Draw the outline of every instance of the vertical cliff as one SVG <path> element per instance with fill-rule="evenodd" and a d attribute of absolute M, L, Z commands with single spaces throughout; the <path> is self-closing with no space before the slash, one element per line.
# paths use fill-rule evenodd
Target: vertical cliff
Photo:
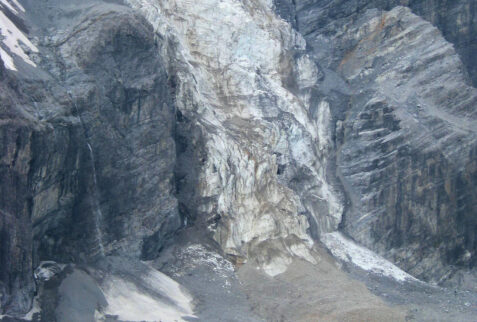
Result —
<path fill-rule="evenodd" d="M 1 203 L 2 311 L 8 313 L 26 312 L 31 305 L 34 287 L 32 270 L 43 260 L 55 260 L 61 262 L 86 262 L 101 256 L 114 254 L 146 259 L 154 257 L 170 235 L 182 225 L 176 202 L 173 170 L 176 157 L 173 135 L 175 124 L 175 111 L 163 62 L 158 55 L 152 28 L 144 19 L 123 6 L 90 2 L 72 8 L 72 3 L 64 2 L 53 8 L 37 1 L 25 4 L 26 12 L 18 17 L 30 23 L 30 36 L 35 35 L 38 50 L 35 67 L 15 58 L 15 66 L 1 70 L 2 144 Z"/>
<path fill-rule="evenodd" d="M 168 57 L 170 75 L 173 79 L 178 113 L 178 149 L 177 184 L 179 200 L 188 219 L 197 222 L 214 233 L 214 238 L 228 254 L 240 263 L 254 257 L 273 271 L 282 271 L 293 254 L 311 259 L 306 250 L 312 242 L 307 230 L 316 237 L 320 232 L 335 230 L 341 219 L 341 196 L 326 177 L 331 143 L 329 128 L 329 103 L 320 96 L 316 84 L 321 72 L 305 53 L 305 42 L 286 23 L 275 16 L 268 3 L 260 1 L 210 1 L 192 4 L 187 1 L 127 1 L 135 8 L 139 9 L 153 25 L 159 38 L 165 40 L 161 49 L 163 57 Z"/>
<path fill-rule="evenodd" d="M 32 227 L 30 219 L 31 209 L 31 195 L 28 189 L 28 177 L 30 172 L 31 152 L 31 140 L 34 124 L 29 115 L 25 115 L 21 109 L 15 107 L 23 101 L 23 96 L 19 93 L 17 81 L 10 76 L 4 66 L 4 62 L 0 58 L 0 116 L 1 120 L 0 133 L 1 139 L 0 178 L 0 202 L 1 206 L 0 213 L 0 257 L 1 261 L 0 276 L 0 304 L 3 310 L 8 309 L 15 313 L 25 312 L 30 308 L 32 295 L 35 289 L 33 281 L 32 270 L 33 265 L 32 256 Z"/>
<path fill-rule="evenodd" d="M 461 40 L 476 37 L 472 30 L 473 4 L 465 1 L 449 2 L 405 1 L 298 1 L 294 2 L 278 1 L 276 5 L 277 11 L 294 24 L 305 37 L 311 55 L 328 73 L 330 81 L 336 74 L 345 81 L 340 84 L 335 82 L 335 88 L 347 88 L 348 101 L 344 104 L 346 111 L 342 114 L 343 103 L 333 105 L 337 145 L 337 173 L 348 199 L 348 206 L 341 226 L 344 231 L 358 241 L 386 256 L 413 274 L 425 279 L 441 280 L 450 276 L 453 271 L 449 265 L 467 268 L 475 266 L 475 212 L 475 199 L 476 91 L 470 84 L 469 77 L 473 61 L 466 60 L 466 52 L 471 51 L 472 44 L 465 44 Z M 386 12 L 377 9 L 392 9 L 397 5 L 408 5 L 414 11 L 437 25 L 448 40 L 454 42 L 456 51 L 431 24 L 400 6 Z"/>

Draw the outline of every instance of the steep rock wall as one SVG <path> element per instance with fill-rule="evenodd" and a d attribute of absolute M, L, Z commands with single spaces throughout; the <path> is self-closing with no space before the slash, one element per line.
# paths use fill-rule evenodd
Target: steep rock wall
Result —
<path fill-rule="evenodd" d="M 440 39 L 438 30 L 401 7 L 388 12 L 371 11 L 358 20 L 355 29 L 351 26 L 342 43 L 356 42 L 356 46 L 341 60 L 338 70 L 356 91 L 351 108 L 344 122 L 344 143 L 339 149 L 340 170 L 352 203 L 343 223 L 345 231 L 366 245 L 383 253 L 417 276 L 428 279 L 439 279 L 448 276 L 449 264 L 464 267 L 475 266 L 475 233 L 477 226 L 475 200 L 476 193 L 475 178 L 476 120 L 477 91 L 466 84 L 463 68 L 451 45 Z"/>
<path fill-rule="evenodd" d="M 26 14 L 21 17 L 30 23 L 30 37 L 35 37 L 39 52 L 35 58 L 36 68 L 24 65 L 14 54 L 17 71 L 2 69 L 1 93 L 2 121 L 1 224 L 1 314 L 24 314 L 30 307 L 34 289 L 32 270 L 44 259 L 62 262 L 86 262 L 101 256 L 113 254 L 145 259 L 154 257 L 170 235 L 182 226 L 174 189 L 175 144 L 173 138 L 175 115 L 163 62 L 158 55 L 152 27 L 145 20 L 126 7 L 95 1 L 87 1 L 78 6 L 64 1 L 55 6 L 47 6 L 41 0 L 25 3 Z"/>
<path fill-rule="evenodd" d="M 458 55 L 437 29 L 401 6 L 389 12 L 369 9 L 376 7 L 392 9 L 397 1 L 275 1 L 276 8 L 292 25 L 276 17 L 271 1 L 197 1 L 127 0 L 135 12 L 116 1 L 24 0 L 25 13 L 9 14 L 23 34 L 29 32 L 36 46 L 23 46 L 18 56 L 1 43 L 6 69 L 0 64 L 1 159 L 0 202 L 0 281 L 1 313 L 18 314 L 28 311 L 35 288 L 31 270 L 42 260 L 85 262 L 107 254 L 153 259 L 170 236 L 183 225 L 194 224 L 210 235 L 236 264 L 255 259 L 271 276 L 283 272 L 294 256 L 315 262 L 308 249 L 320 235 L 341 228 L 356 240 L 382 254 L 415 275 L 437 281 L 453 273 L 452 266 L 475 267 L 476 238 L 476 92 Z M 446 23 L 442 9 L 432 2 L 401 1 L 438 25 L 464 58 L 464 43 L 474 35 L 470 30 L 474 17 L 460 15 L 474 10 L 471 2 L 461 1 L 450 11 L 458 24 Z"/>
<path fill-rule="evenodd" d="M 397 6 L 408 6 L 415 13 L 439 28 L 447 40 L 453 44 L 467 69 L 468 75 L 476 87 L 477 83 L 476 71 L 477 64 L 473 57 L 477 44 L 477 4 L 471 0 L 350 0 L 274 0 L 277 11 L 284 19 L 291 22 L 298 31 L 304 35 L 308 43 L 316 49 L 320 47 L 328 48 L 333 45 L 323 37 L 327 30 L 331 30 L 340 19 L 357 17 L 363 14 L 366 10 L 374 8 L 384 10 L 390 10 Z"/>
<path fill-rule="evenodd" d="M 472 15 L 471 4 L 465 1 L 444 2 L 440 8 L 429 2 L 368 1 L 364 2 L 334 1 L 297 1 L 290 8 L 290 2 L 278 1 L 277 11 L 294 23 L 298 30 L 305 35 L 310 53 L 325 70 L 330 69 L 329 75 L 336 73 L 345 80 L 346 85 L 335 83 L 335 87 L 348 88 L 348 100 L 345 104 L 346 112 L 335 112 L 337 148 L 337 176 L 341 178 L 349 203 L 341 227 L 356 240 L 386 256 L 413 274 L 422 278 L 439 281 L 453 274 L 452 264 L 462 268 L 474 267 L 476 246 L 475 167 L 476 89 L 469 85 L 468 76 L 469 64 L 465 68 L 461 61 L 463 47 L 456 46 L 461 56 L 457 55 L 452 45 L 446 42 L 436 28 L 399 6 L 389 12 L 372 9 L 376 7 L 389 9 L 398 4 L 408 5 L 437 24 L 450 40 L 440 21 L 436 20 L 448 6 L 452 6 L 451 15 Z M 470 29 L 454 24 L 453 30 L 466 29 L 465 37 L 476 37 Z M 455 19 L 457 24 L 472 24 L 469 20 Z M 331 109 L 342 111 L 340 105 L 333 105 Z"/>
<path fill-rule="evenodd" d="M 32 229 L 30 219 L 31 206 L 30 195 L 28 188 L 28 176 L 30 171 L 31 151 L 31 141 L 33 122 L 24 115 L 20 109 L 14 107 L 22 101 L 22 95 L 18 91 L 18 84 L 8 73 L 4 66 L 4 62 L 0 59 L 0 117 L 1 121 L 0 132 L 0 205 L 0 308 L 10 310 L 14 313 L 27 311 L 31 304 L 31 300 L 35 288 L 32 273 Z"/>
<path fill-rule="evenodd" d="M 276 17 L 267 3 L 260 1 L 202 1 L 192 5 L 187 1 L 144 1 L 130 0 L 130 4 L 141 11 L 154 26 L 158 37 L 165 40 L 162 52 L 169 60 L 169 71 L 173 81 L 178 112 L 178 144 L 179 155 L 177 171 L 179 201 L 188 218 L 204 225 L 214 232 L 215 239 L 229 255 L 240 261 L 258 257 L 266 265 L 274 261 L 274 252 L 307 256 L 304 245 L 311 243 L 307 229 L 313 234 L 336 229 L 341 219 L 341 197 L 333 185 L 326 179 L 328 168 L 328 156 L 331 146 L 329 127 L 329 103 L 321 98 L 315 85 L 321 74 L 318 68 L 304 53 L 304 41 L 287 24 Z"/>

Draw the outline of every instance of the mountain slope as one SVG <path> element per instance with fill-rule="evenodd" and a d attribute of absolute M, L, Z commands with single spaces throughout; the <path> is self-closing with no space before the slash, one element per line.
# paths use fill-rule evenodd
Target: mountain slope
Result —
<path fill-rule="evenodd" d="M 441 304 L 452 291 L 432 287 L 416 279 L 472 289 L 475 281 L 477 214 L 477 90 L 471 85 L 472 65 L 465 42 L 477 35 L 472 29 L 474 6 L 467 0 L 443 3 L 457 22 L 451 23 L 436 2 L 393 1 L 249 0 L 135 0 L 115 1 L 89 0 L 0 0 L 0 259 L 0 320 L 20 318 L 46 321 L 164 319 L 239 320 L 242 313 L 249 320 L 431 319 L 448 309 Z M 456 294 L 450 309 L 454 319 L 472 320 L 474 293 Z M 160 273 L 158 269 L 178 281 L 180 285 Z"/>

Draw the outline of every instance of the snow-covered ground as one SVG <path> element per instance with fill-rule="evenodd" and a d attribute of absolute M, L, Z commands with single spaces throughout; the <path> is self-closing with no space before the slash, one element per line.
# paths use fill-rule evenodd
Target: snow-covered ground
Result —
<path fill-rule="evenodd" d="M 402 270 L 395 265 L 368 249 L 355 243 L 354 241 L 345 237 L 339 232 L 333 232 L 324 235 L 321 239 L 322 241 L 335 257 L 344 262 L 351 263 L 367 271 L 393 278 L 399 281 L 412 280 L 416 280 L 415 278 Z"/>
<path fill-rule="evenodd" d="M 5 64 L 5 67 L 11 70 L 17 70 L 17 69 L 14 63 L 13 55 L 17 56 L 32 66 L 36 67 L 36 65 L 25 52 L 21 46 L 21 44 L 33 52 L 38 52 L 37 48 L 15 24 L 0 10 L 0 38 L 5 48 L 0 48 L 0 55 Z M 0 4 L 7 8 L 14 13 L 19 14 L 18 10 L 25 11 L 25 9 L 16 1 L 12 1 L 13 5 L 6 0 L 0 0 Z"/>
<path fill-rule="evenodd" d="M 117 316 L 120 320 L 135 321 L 183 321 L 185 317 L 193 317 L 192 297 L 182 289 L 180 285 L 166 275 L 158 271 L 151 269 L 148 274 L 138 277 L 141 285 L 148 285 L 148 291 L 129 280 L 123 279 L 117 275 L 108 276 L 101 286 L 108 305 L 103 312 L 106 314 Z"/>

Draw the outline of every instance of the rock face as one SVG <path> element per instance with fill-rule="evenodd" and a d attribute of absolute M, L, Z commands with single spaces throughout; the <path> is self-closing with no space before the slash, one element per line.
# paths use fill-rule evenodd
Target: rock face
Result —
<path fill-rule="evenodd" d="M 63 71 L 75 112 L 78 113 L 85 141 L 86 163 L 89 167 L 91 181 L 86 184 L 82 204 L 75 206 L 76 210 L 82 212 L 81 208 L 85 207 L 94 214 L 94 225 L 98 225 L 102 236 L 97 236 L 106 254 L 126 253 L 135 256 L 150 257 L 158 251 L 168 234 L 180 227 L 181 223 L 178 213 L 177 202 L 174 196 L 173 169 L 175 161 L 175 146 L 172 137 L 175 115 L 167 84 L 167 77 L 160 57 L 154 55 L 156 48 L 151 27 L 143 18 L 117 6 L 94 7 L 84 14 L 88 18 L 68 31 L 64 45 L 62 37 L 54 38 L 52 46 L 58 46 L 59 60 L 58 65 L 67 67 Z"/>
<path fill-rule="evenodd" d="M 477 91 L 466 84 L 462 66 L 451 45 L 439 40 L 438 31 L 401 6 L 389 12 L 369 12 L 350 33 L 359 44 L 342 59 L 339 70 L 352 87 L 359 91 L 344 122 L 343 144 L 338 154 L 340 171 L 351 202 L 350 210 L 346 215 L 343 225 L 346 232 L 369 247 L 384 253 L 414 275 L 427 279 L 439 279 L 447 275 L 448 263 L 470 268 L 475 265 L 476 241 L 476 176 L 475 155 L 477 147 L 477 111 Z M 369 55 L 371 49 L 376 55 Z"/>
<path fill-rule="evenodd" d="M 315 86 L 320 76 L 319 68 L 304 54 L 305 42 L 286 23 L 276 17 L 267 3 L 259 1 L 202 1 L 192 5 L 187 1 L 144 1 L 130 0 L 128 4 L 142 12 L 153 25 L 159 38 L 164 40 L 161 54 L 169 59 L 169 70 L 173 80 L 178 113 L 177 136 L 178 147 L 177 186 L 179 201 L 184 212 L 189 220 L 195 221 L 214 232 L 214 237 L 227 254 L 239 262 L 251 257 L 256 258 L 272 270 L 279 266 L 278 273 L 289 259 L 275 259 L 285 254 L 309 257 L 306 250 L 311 241 L 306 229 L 316 236 L 321 231 L 335 230 L 341 219 L 341 196 L 326 178 L 331 139 L 329 129 L 329 103 L 321 98 Z M 218 38 L 214 30 L 221 30 Z"/>
<path fill-rule="evenodd" d="M 0 258 L 1 262 L 0 269 L 0 307 L 9 309 L 14 313 L 26 312 L 30 307 L 34 289 L 32 270 L 32 229 L 30 219 L 31 205 L 28 188 L 28 176 L 30 169 L 32 122 L 22 114 L 21 110 L 14 107 L 21 102 L 21 95 L 18 91 L 18 85 L 5 69 L 3 62 L 0 58 L 0 111 L 1 119 L 0 134 L 1 138 L 0 179 Z"/>
<path fill-rule="evenodd" d="M 472 57 L 477 36 L 476 5 L 470 0 L 449 1 L 375 0 L 199 0 L 83 0 L 0 0 L 0 313 L 18 317 L 30 309 L 35 291 L 67 294 L 60 306 L 64 313 L 78 283 L 94 284 L 94 297 L 78 306 L 94 317 L 97 303 L 116 303 L 102 314 L 132 318 L 114 294 L 134 289 L 135 272 L 145 272 L 158 280 L 157 308 L 161 308 L 161 284 L 176 285 L 136 261 L 155 259 L 179 229 L 187 226 L 194 234 L 194 249 L 201 250 L 203 239 L 222 255 L 201 251 L 226 264 L 263 269 L 270 277 L 285 272 L 290 264 L 308 260 L 307 271 L 317 273 L 318 253 L 313 251 L 313 244 L 326 234 L 339 230 L 421 279 L 443 281 L 460 269 L 474 269 L 477 259 L 477 90 L 471 85 L 477 66 Z M 40 262 L 89 263 L 100 260 L 95 283 L 87 270 L 60 274 L 67 282 L 67 291 L 34 283 L 33 270 Z M 106 298 L 97 287 L 105 282 L 103 273 L 129 274 L 126 287 L 117 289 L 112 281 Z M 46 316 L 58 316 L 55 300 L 48 299 Z M 189 304 L 178 311 L 191 316 Z M 222 280 L 228 281 L 234 273 L 232 268 Z M 195 284 L 195 292 L 202 288 L 203 282 Z M 147 277 L 140 286 L 148 289 Z M 143 302 L 138 291 L 137 304 Z"/>
<path fill-rule="evenodd" d="M 277 13 L 292 24 L 306 38 L 308 43 L 316 47 L 321 46 L 329 47 L 331 43 L 323 42 L 324 38 L 323 28 L 332 23 L 344 18 L 358 17 L 370 9 L 390 10 L 397 6 L 408 6 L 415 13 L 439 28 L 447 40 L 453 43 L 467 69 L 475 87 L 477 83 L 476 71 L 477 63 L 473 57 L 477 44 L 477 4 L 471 0 L 460 0 L 456 1 L 446 0 L 346 0 L 274 0 Z"/>
<path fill-rule="evenodd" d="M 476 238 L 475 199 L 476 103 L 477 92 L 468 82 L 466 70 L 452 46 L 443 39 L 438 30 L 403 7 L 398 7 L 388 12 L 370 8 L 392 8 L 396 2 L 368 1 L 362 4 L 351 5 L 342 1 L 296 1 L 296 7 L 287 10 L 287 2 L 276 2 L 278 11 L 293 21 L 310 46 L 310 53 L 323 68 L 337 74 L 345 80 L 349 98 L 346 113 L 335 113 L 337 157 L 337 175 L 341 180 L 349 203 L 340 227 L 356 240 L 386 256 L 414 275 L 424 279 L 439 280 L 452 274 L 448 264 L 472 268 L 475 264 Z M 419 5 L 405 2 L 425 16 L 439 16 L 441 11 L 433 11 L 432 6 Z M 455 9 L 462 14 L 468 11 L 463 0 Z M 468 50 L 456 44 L 458 50 Z M 472 32 L 465 37 L 475 37 Z M 340 109 L 336 104 L 331 109 Z"/>
<path fill-rule="evenodd" d="M 2 236 L 1 251 L 2 263 L 1 271 L 2 311 L 8 313 L 26 312 L 30 306 L 34 288 L 32 270 L 40 260 L 55 260 L 61 262 L 83 262 L 102 255 L 121 254 L 146 259 L 156 254 L 170 234 L 182 225 L 174 192 L 175 145 L 173 138 L 175 114 L 163 63 L 158 55 L 152 27 L 145 20 L 124 6 L 84 3 L 79 9 L 64 1 L 53 10 L 40 0 L 25 4 L 28 21 L 32 22 L 31 33 L 39 39 L 40 55 L 37 69 L 26 69 L 15 75 L 2 69 L 2 119 L 1 226 Z M 56 15 L 54 29 L 51 20 L 41 21 L 50 15 Z"/>
<path fill-rule="evenodd" d="M 440 29 L 447 40 L 454 44 L 456 50 L 467 69 L 474 86 L 477 87 L 477 64 L 474 55 L 477 49 L 477 4 L 473 1 L 469 0 L 451 1 L 442 1 L 432 0 L 424 1 L 410 0 L 408 6 L 417 14 L 429 21 Z"/>

